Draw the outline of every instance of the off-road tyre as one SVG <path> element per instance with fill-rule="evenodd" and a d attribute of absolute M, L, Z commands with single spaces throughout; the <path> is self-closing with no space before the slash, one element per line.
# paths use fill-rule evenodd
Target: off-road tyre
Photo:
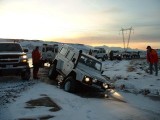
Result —
<path fill-rule="evenodd" d="M 64 82 L 63 89 L 68 92 L 74 93 L 76 90 L 76 82 L 72 76 L 70 76 L 66 78 Z"/>
<path fill-rule="evenodd" d="M 29 67 L 26 71 L 22 71 L 21 75 L 21 79 L 24 80 L 29 80 L 31 75 L 31 74 Z"/>
<path fill-rule="evenodd" d="M 105 61 L 106 59 L 106 57 L 104 55 L 102 58 L 102 61 Z"/>

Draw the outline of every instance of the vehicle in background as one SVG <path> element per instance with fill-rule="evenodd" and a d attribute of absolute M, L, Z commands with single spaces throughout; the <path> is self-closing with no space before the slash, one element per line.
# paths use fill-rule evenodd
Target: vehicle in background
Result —
<path fill-rule="evenodd" d="M 48 73 L 49 78 L 55 80 L 56 80 L 57 76 L 59 75 L 63 76 L 62 84 L 62 88 L 66 91 L 70 92 L 74 92 L 79 88 L 77 87 L 81 85 L 85 86 L 96 89 L 96 90 L 104 92 L 106 90 L 111 88 L 111 85 L 108 78 L 102 75 L 102 63 L 94 57 L 83 52 L 82 51 L 68 45 L 63 45 L 62 47 L 56 56 L 52 63 L 53 63 L 50 67 L 50 69 Z"/>
<path fill-rule="evenodd" d="M 41 49 L 42 56 L 41 63 L 42 65 L 40 66 L 44 66 L 44 63 L 47 63 L 52 64 L 52 62 L 58 52 L 59 47 L 58 49 L 59 45 L 57 44 L 50 45 L 46 44 L 43 44 L 42 48 Z"/>
<path fill-rule="evenodd" d="M 1 77 L 3 75 L 8 75 L 6 76 L 11 75 L 20 75 L 23 80 L 29 80 L 30 78 L 30 69 L 27 56 L 25 52 L 28 52 L 28 50 L 24 49 L 24 51 L 19 43 L 9 42 L 1 42 L 0 45 L 0 73 Z"/>
<path fill-rule="evenodd" d="M 131 59 L 139 59 L 140 57 L 140 51 L 132 51 L 131 54 Z"/>
<path fill-rule="evenodd" d="M 96 48 L 91 50 L 92 56 L 93 56 L 98 59 L 102 59 L 102 61 L 106 61 L 104 60 L 108 59 L 108 56 L 105 49 L 104 48 L 96 47 L 94 47 Z"/>
<path fill-rule="evenodd" d="M 120 51 L 116 50 L 112 50 L 109 52 L 109 56 L 110 60 L 122 60 L 122 56 Z"/>
<path fill-rule="evenodd" d="M 145 55 L 146 57 L 146 52 L 140 51 L 126 51 L 122 52 L 117 50 L 112 50 L 109 52 L 109 56 L 110 60 L 120 60 L 124 59 L 128 60 L 131 59 L 135 59 L 144 58 Z"/>

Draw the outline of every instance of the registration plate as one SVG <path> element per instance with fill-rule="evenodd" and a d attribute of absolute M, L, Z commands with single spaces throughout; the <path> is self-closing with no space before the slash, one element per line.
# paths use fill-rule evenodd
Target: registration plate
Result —
<path fill-rule="evenodd" d="M 13 68 L 13 65 L 6 65 L 6 68 Z"/>

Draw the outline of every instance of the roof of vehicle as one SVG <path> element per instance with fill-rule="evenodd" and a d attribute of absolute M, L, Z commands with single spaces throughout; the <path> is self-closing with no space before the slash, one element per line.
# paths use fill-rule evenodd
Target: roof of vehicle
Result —
<path fill-rule="evenodd" d="M 20 44 L 17 42 L 0 42 L 0 44 Z"/>
<path fill-rule="evenodd" d="M 83 54 L 95 60 L 100 62 L 98 59 L 93 56 L 83 52 L 82 50 L 82 54 Z"/>
<path fill-rule="evenodd" d="M 61 46 L 68 47 L 74 51 L 78 53 L 80 52 L 80 49 L 78 49 L 69 45 L 65 44 Z M 93 56 L 88 54 L 84 52 L 83 51 L 82 49 L 82 54 L 91 58 L 95 60 L 101 62 Z"/>

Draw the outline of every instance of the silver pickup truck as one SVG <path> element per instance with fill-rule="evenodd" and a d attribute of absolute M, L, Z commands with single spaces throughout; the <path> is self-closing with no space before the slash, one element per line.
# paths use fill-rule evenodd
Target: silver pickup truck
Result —
<path fill-rule="evenodd" d="M 19 43 L 5 42 L 0 42 L 0 73 L 1 77 L 3 75 L 7 76 L 10 75 L 20 75 L 23 80 L 29 80 L 30 78 L 30 70 L 28 62 L 28 60 L 27 56 L 25 52 L 27 52 L 27 50 L 23 50 L 20 44 Z"/>

